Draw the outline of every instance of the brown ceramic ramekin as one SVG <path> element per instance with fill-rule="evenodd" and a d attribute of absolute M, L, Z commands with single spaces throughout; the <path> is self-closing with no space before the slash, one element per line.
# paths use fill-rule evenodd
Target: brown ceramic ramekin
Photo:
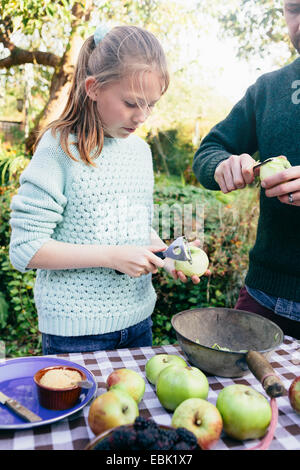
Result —
<path fill-rule="evenodd" d="M 79 369 L 72 367 L 61 365 L 43 368 L 36 372 L 34 376 L 34 381 L 37 387 L 39 401 L 40 405 L 48 409 L 57 410 L 62 410 L 70 408 L 74 406 L 79 398 L 81 391 L 81 387 L 76 385 L 68 388 L 52 388 L 40 384 L 40 380 L 47 371 L 55 369 L 64 369 L 72 370 L 78 372 L 81 376 L 81 380 L 86 380 L 86 376 L 84 372 Z"/>

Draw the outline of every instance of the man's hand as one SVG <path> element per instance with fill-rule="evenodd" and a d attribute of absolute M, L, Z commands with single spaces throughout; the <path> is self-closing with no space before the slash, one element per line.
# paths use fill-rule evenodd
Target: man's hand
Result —
<path fill-rule="evenodd" d="M 300 206 L 300 166 L 293 166 L 266 178 L 261 182 L 261 186 L 265 189 L 265 193 L 267 197 L 276 197 L 283 203 L 295 206 Z"/>
<path fill-rule="evenodd" d="M 253 182 L 254 178 L 253 166 L 257 163 L 250 155 L 246 154 L 242 154 L 240 155 L 232 155 L 227 159 L 221 162 L 216 168 L 214 177 L 216 182 L 219 184 L 220 188 L 223 193 L 227 193 L 237 189 L 243 189 L 247 184 L 251 184 Z"/>

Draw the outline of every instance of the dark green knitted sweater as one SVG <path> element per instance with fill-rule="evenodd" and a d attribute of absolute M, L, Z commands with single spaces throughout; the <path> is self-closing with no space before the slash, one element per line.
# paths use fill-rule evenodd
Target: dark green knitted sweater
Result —
<path fill-rule="evenodd" d="M 234 107 L 226 119 L 216 125 L 204 139 L 194 157 L 193 170 L 199 182 L 205 187 L 212 190 L 221 190 L 214 179 L 215 170 L 218 164 L 233 154 L 238 155 L 244 153 L 253 154 L 259 150 L 261 161 L 273 156 L 285 155 L 293 166 L 300 165 L 300 58 L 297 58 L 293 63 L 279 70 L 262 75 L 247 91 L 245 95 Z M 281 203 L 277 198 L 266 198 L 264 189 L 260 191 L 260 213 L 255 244 L 249 255 L 249 268 L 245 281 L 249 287 L 259 289 L 271 295 L 300 302 L 300 208 Z"/>

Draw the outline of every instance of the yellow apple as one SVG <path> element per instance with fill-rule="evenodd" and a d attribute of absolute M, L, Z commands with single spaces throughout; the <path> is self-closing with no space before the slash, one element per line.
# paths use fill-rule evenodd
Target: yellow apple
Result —
<path fill-rule="evenodd" d="M 115 389 L 119 389 L 126 392 L 134 398 L 137 403 L 140 403 L 145 391 L 145 382 L 142 376 L 135 371 L 130 369 L 123 368 L 114 371 L 109 375 L 107 379 L 106 384 L 108 390 Z"/>
<path fill-rule="evenodd" d="M 92 431 L 97 435 L 105 431 L 114 427 L 133 423 L 139 414 L 138 406 L 135 400 L 127 393 L 121 390 L 113 389 L 115 390 L 110 390 L 95 398 L 90 407 L 88 418 L 88 423 Z"/>
<path fill-rule="evenodd" d="M 211 449 L 219 439 L 222 431 L 223 425 L 221 414 L 215 406 L 206 400 L 199 398 L 191 398 L 184 401 L 176 408 L 172 418 L 172 426 L 176 428 L 182 427 L 187 429 L 193 433 L 196 437 L 199 445 L 201 449 L 206 450 Z"/>

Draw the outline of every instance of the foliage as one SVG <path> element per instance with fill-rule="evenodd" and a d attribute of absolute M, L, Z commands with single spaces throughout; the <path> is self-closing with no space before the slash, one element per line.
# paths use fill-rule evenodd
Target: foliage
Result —
<path fill-rule="evenodd" d="M 155 171 L 165 173 L 169 176 L 174 175 L 184 175 L 185 181 L 194 183 L 195 179 L 190 173 L 194 154 L 201 140 L 216 123 L 224 119 L 233 105 L 225 98 L 220 96 L 217 91 L 212 89 L 201 76 L 201 86 L 199 86 L 199 74 L 192 75 L 186 71 L 181 72 L 172 77 L 170 87 L 168 91 L 157 104 L 153 113 L 139 131 L 139 135 L 150 144 L 153 156 Z M 186 84 L 187 74 L 189 79 Z"/>
<path fill-rule="evenodd" d="M 53 24 L 62 28 L 65 24 L 71 20 L 71 9 L 75 2 L 75 0 L 62 0 L 59 2 L 53 2 L 50 0 L 24 0 L 20 1 L 12 0 L 2 0 L 0 4 L 0 15 L 3 20 L 2 24 L 5 25 L 5 20 L 8 21 L 7 26 L 12 32 L 15 28 L 21 29 L 24 34 L 29 36 L 38 33 L 42 34 L 45 25 L 45 21 L 52 21 Z"/>
<path fill-rule="evenodd" d="M 133 0 L 126 1 L 120 0 L 105 1 L 101 0 L 87 0 L 83 1 L 67 0 L 56 2 L 49 0 L 23 0 L 19 2 L 12 0 L 3 0 L 0 4 L 0 68 L 6 68 L 7 72 L 0 77 L 2 86 L 6 88 L 6 94 L 13 91 L 13 83 L 17 93 L 22 97 L 24 92 L 24 64 L 31 63 L 34 69 L 32 73 L 34 81 L 31 91 L 31 123 L 47 103 L 53 78 L 58 72 L 59 68 L 63 66 L 73 35 L 80 36 L 84 39 L 94 32 L 95 27 L 100 22 L 104 22 L 111 26 L 118 24 L 133 24 L 145 27 L 155 33 L 164 43 L 164 47 L 172 64 L 178 53 L 178 36 L 180 29 L 193 26 L 198 31 L 198 25 L 195 18 L 196 6 L 188 6 L 181 2 L 166 2 L 162 0 L 141 0 L 137 2 Z M 82 7 L 87 15 L 76 20 L 75 12 Z M 42 61 L 36 59 L 38 52 L 44 53 Z M 68 72 L 67 81 L 71 78 L 72 73 Z M 76 57 L 72 57 L 72 66 L 76 61 Z"/>
<path fill-rule="evenodd" d="M 0 166 L 1 184 L 3 185 L 15 182 L 17 176 L 23 171 L 29 162 L 29 157 L 25 155 L 24 149 L 24 145 L 20 144 L 17 144 L 12 147 L 9 143 L 3 142 L 0 145 Z"/>
<path fill-rule="evenodd" d="M 201 140 L 216 123 L 224 119 L 232 107 L 232 103 L 216 91 L 209 82 L 209 78 L 201 69 L 198 61 L 196 67 L 188 65 L 172 74 L 170 84 L 166 94 L 157 103 L 153 112 L 146 122 L 139 130 L 139 135 L 149 142 L 154 153 L 155 170 L 171 174 L 180 175 L 190 164 L 196 149 Z M 161 153 L 158 148 L 157 141 L 161 146 L 161 150 L 165 155 L 167 162 L 163 162 Z"/>
<path fill-rule="evenodd" d="M 165 132 L 158 132 L 157 134 L 149 136 L 148 141 L 151 147 L 154 164 L 154 169 L 156 173 L 163 172 L 161 173 L 167 172 L 168 174 L 179 175 L 183 174 L 187 167 L 191 164 L 194 153 L 194 149 L 190 137 L 191 133 L 185 136 L 179 125 L 178 128 L 170 129 Z"/>
<path fill-rule="evenodd" d="M 225 4 L 221 1 L 214 5 L 214 14 L 218 19 L 223 28 L 223 34 L 228 36 L 234 37 L 238 39 L 238 56 L 247 58 L 257 55 L 264 59 L 271 54 L 280 66 L 288 58 L 289 62 L 296 57 L 296 52 L 289 39 L 288 33 L 283 13 L 282 0 L 244 0 L 240 1 L 232 1 Z"/>
<path fill-rule="evenodd" d="M 5 343 L 7 356 L 21 356 L 31 354 L 38 354 L 40 351 L 40 338 L 38 333 L 37 320 L 37 316 L 33 299 L 34 272 L 30 271 L 24 274 L 17 271 L 10 265 L 8 249 L 10 236 L 9 221 L 9 209 L 11 198 L 16 191 L 16 184 L 11 184 L 7 186 L 1 186 L 0 195 L 1 214 L 0 227 L 0 284 L 1 288 L 0 297 L 0 337 Z"/>
<path fill-rule="evenodd" d="M 24 156 L 24 146 L 19 145 L 12 147 L 8 144 L 2 143 L 0 147 L 0 159 L 1 177 L 2 183 L 0 187 L 0 205 L 1 209 L 0 218 L 0 331 L 0 337 L 5 343 L 7 356 L 20 356 L 28 354 L 37 354 L 40 350 L 40 339 L 37 326 L 37 316 L 33 299 L 33 288 L 35 276 L 34 272 L 30 271 L 24 274 L 17 271 L 11 266 L 9 259 L 9 250 L 10 230 L 9 223 L 11 198 L 16 193 L 18 185 L 18 178 L 20 174 L 29 162 L 29 158 Z"/>

